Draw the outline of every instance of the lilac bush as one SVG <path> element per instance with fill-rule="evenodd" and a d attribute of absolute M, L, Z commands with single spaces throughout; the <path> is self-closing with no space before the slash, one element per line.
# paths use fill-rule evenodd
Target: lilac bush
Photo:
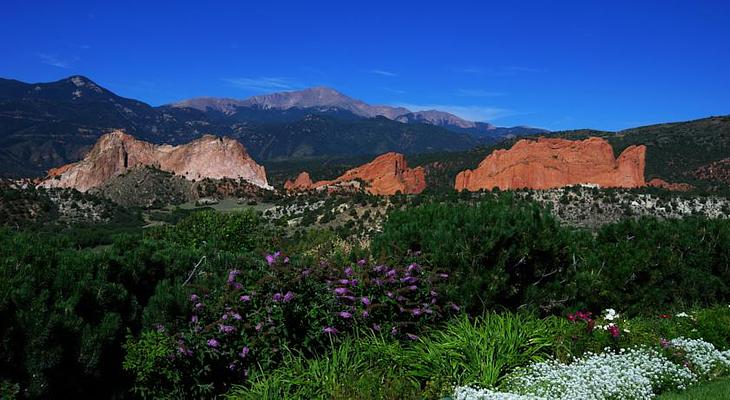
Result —
<path fill-rule="evenodd" d="M 189 296 L 189 314 L 183 327 L 170 326 L 163 332 L 174 339 L 175 349 L 167 360 L 189 377 L 188 385 L 199 385 L 203 381 L 211 393 L 223 393 L 231 384 L 244 382 L 249 375 L 272 368 L 282 360 L 285 348 L 306 355 L 322 352 L 351 332 L 369 330 L 388 333 L 398 340 L 416 340 L 427 325 L 432 325 L 459 309 L 456 305 L 446 302 L 441 293 L 448 280 L 448 275 L 414 263 L 402 266 L 370 265 L 365 259 L 345 266 L 322 262 L 315 266 L 299 266 L 279 251 L 266 256 L 253 266 L 232 268 L 224 274 L 225 280 L 212 279 L 195 284 Z"/>

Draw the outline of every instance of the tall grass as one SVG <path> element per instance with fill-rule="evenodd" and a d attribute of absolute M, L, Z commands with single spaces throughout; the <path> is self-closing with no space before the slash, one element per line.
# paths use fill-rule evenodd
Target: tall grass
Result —
<path fill-rule="evenodd" d="M 443 328 L 426 333 L 419 339 L 407 344 L 400 343 L 385 336 L 368 334 L 356 339 L 350 339 L 331 349 L 330 353 L 317 358 L 307 359 L 290 352 L 282 367 L 268 374 L 259 373 L 245 386 L 238 386 L 229 393 L 229 398 L 241 400 L 250 399 L 306 399 L 317 398 L 340 399 L 412 399 L 436 397 L 449 393 L 454 385 L 475 384 L 485 387 L 496 386 L 507 372 L 535 361 L 541 361 L 554 351 L 553 332 L 548 321 L 517 314 L 489 314 L 472 320 L 465 316 L 454 319 Z"/>
<path fill-rule="evenodd" d="M 306 359 L 297 354 L 289 352 L 282 366 L 270 373 L 263 371 L 254 375 L 247 386 L 237 386 L 228 394 L 228 398 L 241 400 L 252 399 L 399 399 L 416 399 L 420 390 L 418 383 L 407 378 L 403 365 L 399 363 L 403 349 L 398 342 L 370 334 L 364 337 L 348 339 L 337 346 L 333 346 L 331 352 L 318 358 Z"/>
<path fill-rule="evenodd" d="M 409 362 L 409 375 L 421 381 L 433 381 L 437 379 L 444 383 L 461 385 L 466 384 L 477 384 L 482 387 L 497 386 L 504 375 L 516 367 L 543 360 L 554 351 L 554 335 L 547 321 L 525 315 L 524 314 L 489 314 L 473 319 L 462 316 L 447 324 L 443 330 L 435 331 L 405 351 Z"/>

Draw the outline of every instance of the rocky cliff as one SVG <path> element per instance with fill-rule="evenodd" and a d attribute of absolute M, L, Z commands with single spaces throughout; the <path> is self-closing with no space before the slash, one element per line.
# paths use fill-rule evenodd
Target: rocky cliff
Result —
<path fill-rule="evenodd" d="M 243 179 L 261 188 L 269 188 L 264 168 L 256 163 L 248 154 L 243 146 L 236 140 L 207 135 L 186 144 L 177 146 L 165 145 L 157 145 L 139 140 L 121 131 L 114 131 L 101 137 L 85 157 L 81 161 L 49 170 L 48 178 L 39 185 L 46 187 L 55 187 L 74 188 L 83 192 L 102 185 L 110 179 L 136 167 L 153 166 L 186 178 L 190 180 L 208 178 L 219 179 L 226 178 Z"/>
<path fill-rule="evenodd" d="M 603 187 L 619 187 L 628 188 L 646 186 L 644 175 L 646 147 L 642 145 L 630 146 L 623 151 L 619 157 L 615 159 L 612 147 L 605 139 L 593 137 L 585 140 L 574 141 L 562 139 L 542 138 L 535 140 L 520 140 L 510 149 L 494 151 L 482 161 L 476 169 L 462 171 L 456 176 L 455 188 L 459 191 L 464 190 L 475 191 L 483 189 L 491 190 L 496 187 L 502 190 L 523 188 L 536 189 L 546 189 L 579 184 L 593 184 Z"/>
<path fill-rule="evenodd" d="M 379 195 L 392 195 L 398 192 L 406 194 L 414 194 L 422 192 L 426 188 L 424 168 L 420 167 L 409 169 L 404 156 L 398 153 L 391 152 L 379 156 L 371 162 L 347 171 L 339 177 L 333 180 L 318 181 L 313 183 L 307 172 L 301 172 L 294 182 L 290 180 L 285 183 L 285 189 L 292 191 L 333 188 L 342 184 L 360 181 L 365 182 L 367 191 L 372 194 Z"/>
<path fill-rule="evenodd" d="M 313 188 L 313 183 L 310 176 L 308 172 L 302 171 L 293 182 L 292 180 L 287 180 L 284 185 L 285 190 L 290 191 L 305 190 L 309 190 Z"/>

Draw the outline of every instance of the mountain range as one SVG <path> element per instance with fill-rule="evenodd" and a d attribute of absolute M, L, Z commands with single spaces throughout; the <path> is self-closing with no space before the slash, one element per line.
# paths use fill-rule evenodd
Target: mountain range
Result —
<path fill-rule="evenodd" d="M 9 79 L 0 79 L 0 175 L 14 177 L 44 175 L 48 169 L 80 159 L 102 135 L 118 128 L 140 139 L 156 143 L 182 144 L 207 134 L 232 137 L 242 142 L 255 160 L 267 160 L 306 158 L 329 156 L 374 155 L 386 152 L 417 153 L 464 150 L 510 137 L 548 132 L 541 129 L 526 127 L 499 128 L 487 123 L 468 121 L 446 112 L 435 110 L 412 112 L 406 108 L 383 105 L 371 105 L 349 97 L 330 88 L 318 87 L 295 91 L 269 94 L 240 99 L 201 97 L 155 107 L 140 101 L 121 97 L 85 77 L 77 75 L 51 83 L 26 83 Z"/>

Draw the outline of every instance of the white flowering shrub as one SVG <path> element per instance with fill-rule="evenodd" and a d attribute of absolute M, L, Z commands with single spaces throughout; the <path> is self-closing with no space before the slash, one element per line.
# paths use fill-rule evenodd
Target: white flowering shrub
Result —
<path fill-rule="evenodd" d="M 601 354 L 588 354 L 570 364 L 563 364 L 553 361 L 538 363 L 516 372 L 506 380 L 504 387 L 508 393 L 464 387 L 457 388 L 454 394 L 455 400 L 525 400 L 548 399 L 572 400 L 597 399 L 652 399 L 657 392 L 671 389 L 680 390 L 696 380 L 696 376 L 689 368 L 672 362 L 666 357 L 655 350 L 644 348 L 636 348 L 617 352 L 607 351 Z"/>
<path fill-rule="evenodd" d="M 675 354 L 684 360 L 685 365 L 695 372 L 699 378 L 708 378 L 725 374 L 730 373 L 730 351 L 720 351 L 712 344 L 699 339 L 689 339 L 680 337 L 669 341 L 669 350 L 679 350 Z"/>
<path fill-rule="evenodd" d="M 536 396 L 493 391 L 488 389 L 480 389 L 469 387 L 456 387 L 454 395 L 454 400 L 545 400 L 544 398 Z"/>

